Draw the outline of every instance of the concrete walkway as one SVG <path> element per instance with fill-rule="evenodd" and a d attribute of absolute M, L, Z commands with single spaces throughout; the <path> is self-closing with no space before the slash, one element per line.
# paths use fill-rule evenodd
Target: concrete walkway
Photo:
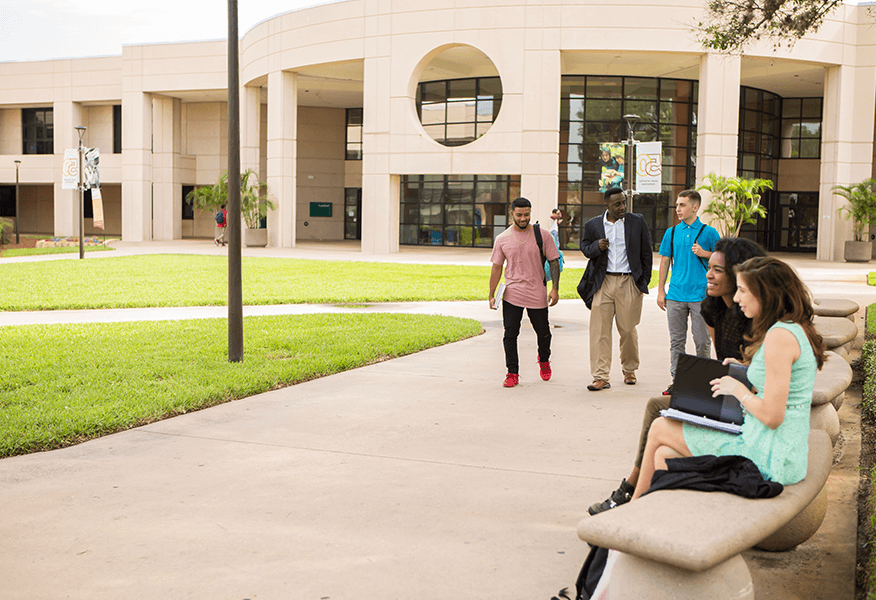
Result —
<path fill-rule="evenodd" d="M 426 599 L 547 598 L 573 583 L 587 550 L 574 531 L 590 503 L 604 498 L 630 470 L 645 402 L 668 384 L 666 324 L 652 297 L 646 300 L 640 333 L 641 363 L 638 386 L 623 386 L 616 355 L 611 390 L 588 393 L 588 313 L 580 301 L 563 301 L 552 310 L 554 379 L 539 381 L 532 329 L 524 328 L 520 340 L 522 385 L 510 391 L 502 388 L 501 316 L 480 302 L 379 305 L 370 309 L 450 314 L 478 319 L 484 326 L 484 336 L 246 399 L 88 442 L 68 449 L 0 460 L 0 598 L 161 598 Z M 817 536 L 791 553 L 746 553 L 759 598 L 853 600 L 854 590 L 857 473 L 859 439 L 856 401 L 847 401 L 842 410 L 843 440 L 831 479 L 829 516 Z M 287 250 L 262 250 L 264 256 L 487 264 L 488 250 L 419 249 L 381 257 L 362 256 L 352 244 L 314 245 Z M 216 308 L 0 313 L 0 324 L 10 326 L 39 322 L 139 320 L 145 318 L 223 317 L 226 309 Z M 864 306 L 876 296 L 860 279 L 873 265 L 852 267 L 792 256 L 792 261 L 816 294 L 850 297 Z M 222 252 L 210 243 L 122 244 L 118 253 L 167 252 Z M 249 314 L 322 310 L 314 306 L 250 307 Z"/>

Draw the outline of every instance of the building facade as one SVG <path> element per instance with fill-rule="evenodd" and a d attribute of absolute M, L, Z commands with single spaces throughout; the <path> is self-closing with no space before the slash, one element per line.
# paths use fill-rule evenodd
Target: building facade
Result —
<path fill-rule="evenodd" d="M 633 209 L 647 218 L 656 243 L 675 220 L 672 204 L 678 191 L 700 184 L 707 173 L 772 179 L 776 189 L 765 195 L 768 217 L 745 231 L 772 250 L 817 251 L 818 259 L 839 260 L 852 228 L 836 211 L 844 203 L 830 189 L 873 176 L 876 99 L 876 30 L 865 8 L 841 6 L 818 31 L 789 49 L 755 45 L 741 57 L 707 53 L 697 43 L 690 25 L 702 19 L 700 0 L 623 5 L 571 0 L 549 5 L 535 0 L 348 0 L 279 15 L 254 26 L 240 39 L 241 165 L 259 172 L 278 206 L 267 217 L 269 246 L 292 247 L 300 240 L 361 239 L 362 252 L 392 253 L 404 244 L 489 247 L 506 224 L 508 202 L 520 194 L 533 200 L 534 218 L 546 221 L 553 207 L 563 210 L 562 246 L 577 249 L 581 223 L 601 212 L 606 176 L 627 177 L 621 143 L 630 137 L 626 115 L 635 113 L 634 139 L 662 142 L 663 192 L 635 195 Z M 78 192 L 60 187 L 64 150 L 78 147 L 77 126 L 85 126 L 84 144 L 100 150 L 100 176 L 107 232 L 129 241 L 166 240 L 213 236 L 213 215 L 189 208 L 183 196 L 196 186 L 215 183 L 227 164 L 227 43 L 219 41 L 123 47 L 122 56 L 0 64 L 0 216 L 18 218 L 22 233 L 78 235 Z M 20 215 L 14 215 L 15 160 L 20 162 Z M 90 202 L 86 202 L 86 234 L 99 233 L 91 227 Z"/>

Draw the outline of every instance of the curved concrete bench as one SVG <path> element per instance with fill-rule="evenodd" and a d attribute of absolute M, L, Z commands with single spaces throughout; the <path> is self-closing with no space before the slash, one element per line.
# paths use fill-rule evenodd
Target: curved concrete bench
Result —
<path fill-rule="evenodd" d="M 817 297 L 813 299 L 815 315 L 821 316 L 838 317 L 846 318 L 853 321 L 855 315 L 860 308 L 858 304 L 853 301 L 847 299 L 829 298 L 821 298 Z"/>
<path fill-rule="evenodd" d="M 840 422 L 837 412 L 844 402 L 845 391 L 851 383 L 853 374 L 850 364 L 835 352 L 828 352 L 823 368 L 817 372 L 813 392 L 810 422 L 810 429 L 821 429 L 827 432 L 834 446 L 840 434 Z"/>
<path fill-rule="evenodd" d="M 815 316 L 813 322 L 818 333 L 822 335 L 825 345 L 827 349 L 835 352 L 848 361 L 848 352 L 850 344 L 858 335 L 858 329 L 854 322 L 845 318 L 837 317 Z"/>
<path fill-rule="evenodd" d="M 614 565 L 609 586 L 611 600 L 678 600 L 682 599 L 753 600 L 754 590 L 749 571 L 740 553 L 756 545 L 784 526 L 816 500 L 824 487 L 832 467 L 833 453 L 827 433 L 812 429 L 809 438 L 809 459 L 806 479 L 798 484 L 786 487 L 778 497 L 769 499 L 748 499 L 722 492 L 711 493 L 685 490 L 658 491 L 616 508 L 582 520 L 578 526 L 578 537 L 588 543 L 617 550 L 621 553 Z"/>

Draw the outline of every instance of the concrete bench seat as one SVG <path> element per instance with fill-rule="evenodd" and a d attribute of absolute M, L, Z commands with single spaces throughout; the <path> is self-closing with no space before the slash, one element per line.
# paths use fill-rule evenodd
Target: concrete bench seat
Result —
<path fill-rule="evenodd" d="M 841 317 L 854 321 L 854 316 L 860 308 L 858 304 L 852 300 L 835 298 L 821 298 L 817 297 L 813 299 L 815 315 L 819 316 L 836 317 Z"/>
<path fill-rule="evenodd" d="M 845 359 L 849 361 L 849 349 L 851 342 L 858 336 L 858 329 L 854 322 L 842 317 L 814 316 L 813 322 L 818 333 L 823 337 L 826 348 L 837 353 Z"/>
<path fill-rule="evenodd" d="M 801 483 L 786 487 L 778 497 L 769 499 L 748 499 L 722 492 L 711 493 L 686 490 L 666 490 L 647 495 L 637 500 L 581 521 L 578 527 L 578 536 L 586 542 L 620 551 L 608 585 L 611 600 L 641 599 L 664 600 L 697 599 L 734 600 L 754 599 L 754 591 L 749 571 L 740 553 L 759 544 L 795 518 L 820 496 L 827 497 L 823 490 L 832 466 L 833 452 L 827 433 L 812 429 L 809 438 L 809 458 L 807 476 Z"/>
<path fill-rule="evenodd" d="M 810 422 L 810 429 L 821 429 L 827 432 L 834 446 L 840 434 L 840 422 L 837 412 L 844 402 L 845 391 L 851 383 L 853 374 L 851 367 L 847 361 L 834 352 L 828 352 L 823 368 L 817 372 L 813 392 Z"/>

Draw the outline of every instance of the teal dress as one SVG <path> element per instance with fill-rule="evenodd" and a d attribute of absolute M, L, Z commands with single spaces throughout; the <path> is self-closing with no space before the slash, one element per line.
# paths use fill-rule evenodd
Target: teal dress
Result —
<path fill-rule="evenodd" d="M 757 465 L 764 478 L 785 485 L 795 484 L 804 478 L 807 470 L 809 425 L 812 395 L 817 367 L 817 362 L 805 332 L 798 324 L 778 322 L 771 329 L 780 327 L 789 331 L 795 336 L 800 348 L 800 356 L 792 365 L 790 386 L 784 420 L 778 428 L 772 430 L 750 414 L 745 415 L 741 435 L 730 434 L 683 422 L 683 433 L 686 444 L 694 456 L 705 455 L 727 456 L 738 455 L 747 457 Z M 755 354 L 749 367 L 747 377 L 762 397 L 765 381 L 764 349 L 763 344 Z"/>

